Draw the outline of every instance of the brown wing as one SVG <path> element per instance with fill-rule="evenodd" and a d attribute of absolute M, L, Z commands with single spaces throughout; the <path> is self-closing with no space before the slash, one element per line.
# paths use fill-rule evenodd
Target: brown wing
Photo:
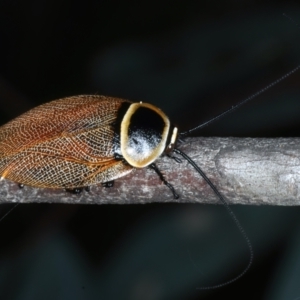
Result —
<path fill-rule="evenodd" d="M 76 96 L 50 102 L 35 108 L 8 123 L 0 128 L 0 173 L 2 177 L 31 186 L 57 188 L 63 187 L 68 188 L 81 187 L 108 181 L 121 177 L 132 171 L 133 168 L 114 159 L 113 144 L 113 131 L 112 124 L 116 118 L 118 109 L 125 100 L 100 96 Z"/>

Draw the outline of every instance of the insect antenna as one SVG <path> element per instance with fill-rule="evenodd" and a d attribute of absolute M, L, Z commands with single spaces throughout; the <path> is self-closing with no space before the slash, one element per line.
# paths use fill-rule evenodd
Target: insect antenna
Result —
<path fill-rule="evenodd" d="M 201 169 L 189 156 L 180 150 L 174 147 L 173 151 L 178 154 L 182 156 L 193 168 L 197 171 L 210 187 L 220 200 L 228 212 L 231 218 L 234 222 L 240 232 L 246 243 L 249 251 L 250 255 L 249 261 L 247 265 L 241 273 L 235 277 L 223 283 L 206 287 L 202 287 L 196 288 L 202 290 L 215 289 L 223 287 L 234 282 L 243 276 L 249 269 L 252 264 L 253 260 L 253 252 L 252 245 L 248 236 L 234 213 L 223 196 L 221 194 L 215 186 Z"/>
<path fill-rule="evenodd" d="M 206 126 L 215 121 L 232 112 L 243 105 L 265 92 L 285 79 L 300 69 L 300 65 L 298 65 L 298 66 L 290 71 L 284 75 L 266 86 L 257 92 L 236 104 L 231 107 L 218 115 L 217 115 L 211 119 L 195 127 L 184 132 L 180 132 L 180 136 L 186 136 L 197 130 Z"/>

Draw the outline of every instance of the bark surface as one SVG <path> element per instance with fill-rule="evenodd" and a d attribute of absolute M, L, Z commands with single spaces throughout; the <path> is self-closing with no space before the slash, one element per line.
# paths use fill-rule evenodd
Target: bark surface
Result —
<path fill-rule="evenodd" d="M 177 147 L 191 157 L 201 168 L 230 204 L 269 205 L 295 206 L 300 204 L 300 138 L 257 139 L 249 138 L 203 138 L 199 137 L 186 139 L 184 143 Z M 101 185 L 91 186 L 90 192 L 83 191 L 80 195 L 71 194 L 62 189 L 39 189 L 27 186 L 21 189 L 17 183 L 6 180 L 0 181 L 0 203 L 31 203 L 48 202 L 76 204 L 141 204 L 155 202 L 199 203 L 220 204 L 219 200 L 208 185 L 192 167 L 184 160 L 180 163 L 166 156 L 157 160 L 157 165 L 164 174 L 166 179 L 172 184 L 179 195 L 180 199 L 174 199 L 171 192 L 160 180 L 154 171 L 148 168 L 136 170 L 130 174 L 115 181 L 114 187 L 106 188 Z"/>

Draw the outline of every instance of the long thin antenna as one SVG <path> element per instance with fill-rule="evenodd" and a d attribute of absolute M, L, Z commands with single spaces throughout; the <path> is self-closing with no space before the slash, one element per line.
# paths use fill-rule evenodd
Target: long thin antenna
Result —
<path fill-rule="evenodd" d="M 223 283 L 211 286 L 206 287 L 202 287 L 196 288 L 202 290 L 215 289 L 223 287 L 234 282 L 243 276 L 249 269 L 252 264 L 253 260 L 253 252 L 252 245 L 248 236 L 234 213 L 230 207 L 225 199 L 214 185 L 206 175 L 194 161 L 186 154 L 180 150 L 175 148 L 174 152 L 182 156 L 186 161 L 193 166 L 196 171 L 200 174 L 220 200 L 228 212 L 231 218 L 234 222 L 239 230 L 245 241 L 249 250 L 250 254 L 249 262 L 248 263 L 244 270 L 237 276 Z"/>
<path fill-rule="evenodd" d="M 249 97 L 243 100 L 242 101 L 216 116 L 209 120 L 199 125 L 194 128 L 190 129 L 187 131 L 180 133 L 181 136 L 187 135 L 194 131 L 195 131 L 208 125 L 211 123 L 232 112 L 241 106 L 260 95 L 268 90 L 272 87 L 279 83 L 294 73 L 299 70 L 300 66 L 299 64 L 298 66 L 286 74 L 271 83 L 257 92 L 253 94 Z"/>

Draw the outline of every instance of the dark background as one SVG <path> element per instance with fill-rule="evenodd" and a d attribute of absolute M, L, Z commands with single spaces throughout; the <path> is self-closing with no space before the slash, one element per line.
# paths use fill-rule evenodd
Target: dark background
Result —
<path fill-rule="evenodd" d="M 300 28 L 281 14 L 286 13 L 300 23 L 300 3 L 289 1 L 93 1 L 78 2 L 63 0 L 0 1 L 0 3 L 0 117 L 3 124 L 28 109 L 50 100 L 77 94 L 102 94 L 153 103 L 163 109 L 175 124 L 184 130 L 201 123 L 256 92 L 300 64 Z M 255 260 L 249 272 L 237 282 L 219 290 L 200 291 L 195 288 L 225 282 L 242 271 L 249 257 L 244 242 L 222 206 L 165 204 L 126 206 L 91 206 L 31 204 L 19 206 L 0 223 L 0 299 L 102 299 L 106 300 L 199 299 L 298 299 L 300 295 L 300 211 L 298 207 L 233 207 L 253 243 Z M 204 136 L 243 136 L 258 137 L 299 136 L 300 118 L 300 71 L 248 104 L 197 134 Z M 3 216 L 10 206 L 3 206 L 0 212 Z"/>

